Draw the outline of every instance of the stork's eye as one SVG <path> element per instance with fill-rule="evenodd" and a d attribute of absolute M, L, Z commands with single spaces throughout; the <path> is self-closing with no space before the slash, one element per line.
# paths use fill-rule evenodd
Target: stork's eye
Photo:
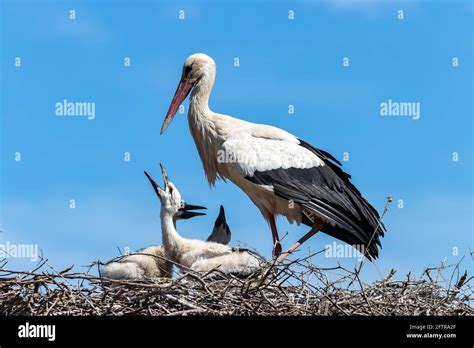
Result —
<path fill-rule="evenodd" d="M 173 192 L 173 187 L 171 186 L 169 186 L 169 191 L 171 195 Z"/>
<path fill-rule="evenodd" d="M 190 66 L 186 66 L 184 71 L 184 75 L 187 76 L 190 72 L 192 69 L 192 65 L 188 65 Z"/>

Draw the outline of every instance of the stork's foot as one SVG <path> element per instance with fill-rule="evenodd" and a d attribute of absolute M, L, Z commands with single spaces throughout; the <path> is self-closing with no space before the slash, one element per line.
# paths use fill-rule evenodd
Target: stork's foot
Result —
<path fill-rule="evenodd" d="M 274 245 L 273 248 L 273 257 L 275 258 L 279 257 L 282 251 L 281 241 L 277 240 Z"/>

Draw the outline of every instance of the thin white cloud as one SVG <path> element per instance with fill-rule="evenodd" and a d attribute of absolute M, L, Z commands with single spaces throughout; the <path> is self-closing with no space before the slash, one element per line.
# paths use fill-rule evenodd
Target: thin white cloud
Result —
<path fill-rule="evenodd" d="M 91 11 L 79 6 L 52 3 L 27 5 L 28 4 L 5 4 L 5 11 L 7 18 L 15 18 L 15 21 L 7 22 L 7 30 L 12 34 L 31 40 L 31 36 L 45 40 L 54 40 L 61 38 L 91 42 L 102 42 L 110 37 L 110 33 L 105 24 L 104 19 L 95 14 Z M 70 11 L 75 10 L 75 19 L 70 19 Z M 28 32 L 29 36 L 25 36 L 25 32 Z"/>
<path fill-rule="evenodd" d="M 323 2 L 331 11 L 335 11 L 339 12 L 344 11 L 348 11 L 357 12 L 365 16 L 370 17 L 375 17 L 379 15 L 389 9 L 412 9 L 418 6 L 418 1 L 387 0 L 329 0 Z"/>
<path fill-rule="evenodd" d="M 102 41 L 107 39 L 109 35 L 103 22 L 96 18 L 92 15 L 79 9 L 76 10 L 76 19 L 69 19 L 69 10 L 63 11 L 54 10 L 50 15 L 50 26 L 49 34 L 55 37 L 63 37 L 97 42 L 98 41 Z"/>

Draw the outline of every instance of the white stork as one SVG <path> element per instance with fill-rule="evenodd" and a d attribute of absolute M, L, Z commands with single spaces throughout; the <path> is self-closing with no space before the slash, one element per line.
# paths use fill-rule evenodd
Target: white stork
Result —
<path fill-rule="evenodd" d="M 278 259 L 279 262 L 315 233 L 320 231 L 359 248 L 365 248 L 364 253 L 369 259 L 378 257 L 379 236 L 384 236 L 385 227 L 379 221 L 379 214 L 362 196 L 358 189 L 350 181 L 350 176 L 340 168 L 341 163 L 328 153 L 319 149 L 283 130 L 272 126 L 253 123 L 211 111 L 208 105 L 209 97 L 216 77 L 216 64 L 212 58 L 204 54 L 193 54 L 185 60 L 179 84 L 175 93 L 161 129 L 161 135 L 170 124 L 182 102 L 192 90 L 188 118 L 190 130 L 202 162 L 209 183 L 213 185 L 217 179 L 230 180 L 244 191 L 258 208 L 270 225 L 274 243 L 273 255 L 278 256 L 282 252 L 274 217 L 279 214 L 284 215 L 290 223 L 297 222 L 310 226 L 311 230 Z"/>

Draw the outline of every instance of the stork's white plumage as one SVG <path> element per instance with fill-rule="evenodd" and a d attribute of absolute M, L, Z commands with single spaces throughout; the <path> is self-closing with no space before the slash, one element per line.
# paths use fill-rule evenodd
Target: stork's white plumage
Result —
<path fill-rule="evenodd" d="M 161 129 L 162 134 L 171 122 L 182 102 L 192 90 L 188 115 L 189 127 L 202 162 L 209 183 L 214 184 L 217 179 L 228 179 L 241 188 L 258 208 L 270 225 L 274 241 L 274 255 L 280 254 L 281 248 L 275 222 L 275 215 L 285 215 L 290 222 L 304 223 L 312 228 L 296 245 L 289 249 L 292 251 L 319 230 L 359 248 L 366 248 L 367 257 L 377 257 L 380 244 L 379 236 L 383 236 L 385 228 L 379 221 L 379 214 L 362 196 L 358 190 L 350 181 L 350 176 L 343 172 L 338 161 L 328 153 L 316 148 L 284 130 L 271 126 L 252 123 L 213 112 L 209 109 L 208 101 L 215 80 L 216 66 L 212 58 L 204 54 L 193 54 L 187 58 L 184 64 L 181 79 Z"/>

